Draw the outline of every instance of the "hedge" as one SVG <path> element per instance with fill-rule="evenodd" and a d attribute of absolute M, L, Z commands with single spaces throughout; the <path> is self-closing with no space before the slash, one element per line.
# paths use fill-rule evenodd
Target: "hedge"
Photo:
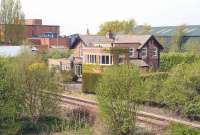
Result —
<path fill-rule="evenodd" d="M 167 72 L 175 66 L 182 63 L 188 63 L 188 64 L 192 63 L 200 58 L 200 56 L 190 53 L 161 53 L 160 60 L 160 71 L 163 72 Z"/>
<path fill-rule="evenodd" d="M 82 87 L 82 91 L 85 93 L 95 94 L 96 88 L 97 83 L 99 79 L 101 76 L 101 74 L 95 73 L 83 73 L 83 78 Z"/>

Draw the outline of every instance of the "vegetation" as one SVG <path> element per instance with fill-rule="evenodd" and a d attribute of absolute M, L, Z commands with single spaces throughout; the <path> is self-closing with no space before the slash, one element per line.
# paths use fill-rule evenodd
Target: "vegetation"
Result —
<path fill-rule="evenodd" d="M 184 63 L 188 63 L 188 64 L 192 63 L 200 58 L 199 55 L 195 55 L 194 53 L 176 53 L 173 52 L 169 53 L 161 53 L 160 60 L 160 71 L 163 72 L 169 72 L 170 70 L 171 69 L 179 64 Z"/>
<path fill-rule="evenodd" d="M 197 54 L 197 56 L 200 52 L 200 48 L 199 44 L 200 46 L 200 41 L 198 40 L 193 39 L 189 39 L 183 46 L 184 51 L 187 52 L 194 53 L 192 54 Z"/>
<path fill-rule="evenodd" d="M 115 20 L 117 21 L 109 21 L 102 24 L 101 24 L 99 32 L 96 34 L 102 35 L 106 35 L 107 33 L 107 32 L 111 31 L 115 33 L 118 33 L 129 34 L 133 33 L 133 29 L 135 26 L 136 25 L 135 20 L 131 19 L 133 20 L 129 20 L 127 21 L 125 20 L 121 21 Z"/>
<path fill-rule="evenodd" d="M 139 33 L 136 34 L 146 35 L 144 34 L 149 34 L 150 29 L 151 31 L 151 26 L 147 24 L 142 25 L 140 26 L 140 30 Z"/>
<path fill-rule="evenodd" d="M 49 52 L 48 50 L 47 57 L 50 58 L 57 59 L 64 58 L 68 58 L 71 54 L 71 53 L 68 49 L 67 51 L 65 50 L 66 51 L 56 50 L 50 50 Z"/>
<path fill-rule="evenodd" d="M 169 49 L 171 52 L 179 52 L 183 51 L 183 39 L 184 33 L 185 25 L 179 25 L 181 26 L 177 27 L 176 31 L 176 35 L 173 37 L 172 42 Z"/>
<path fill-rule="evenodd" d="M 188 126 L 183 125 L 174 123 L 170 124 L 165 130 L 164 135 L 198 135 L 200 134 L 200 130 L 192 128 Z"/>
<path fill-rule="evenodd" d="M 135 97 L 134 93 L 136 93 L 140 88 L 140 79 L 138 70 L 134 67 L 130 67 L 126 65 L 121 65 L 123 66 L 115 66 L 111 68 L 106 69 L 98 83 L 97 88 L 97 98 L 99 105 L 101 114 L 103 119 L 109 128 L 110 134 L 117 135 L 131 135 L 135 133 L 135 124 L 136 110 Z"/>
<path fill-rule="evenodd" d="M 7 43 L 17 45 L 21 45 L 23 42 L 25 38 L 24 20 L 24 16 L 25 16 L 21 8 L 21 5 L 20 0 L 1 0 L 0 13 L 0 20 L 1 28 L 0 28 L 2 33 L 0 35 L 0 41 L 3 43 Z"/>
<path fill-rule="evenodd" d="M 19 56 L 15 58 L 1 58 L 0 63 L 1 74 L 0 81 L 1 82 L 0 87 L 0 91 L 1 95 L 0 100 L 1 100 L 0 105 L 0 134 L 13 135 L 17 133 L 21 128 L 21 124 L 23 124 L 19 120 L 25 117 L 28 118 L 33 125 L 37 125 L 39 120 L 42 116 L 58 114 L 56 110 L 59 110 L 57 102 L 59 100 L 55 97 L 48 98 L 50 97 L 41 91 L 55 92 L 54 93 L 60 92 L 57 86 L 56 81 L 54 77 L 54 73 L 50 72 L 45 64 L 41 60 L 38 56 L 34 56 L 28 53 L 24 52 Z"/>

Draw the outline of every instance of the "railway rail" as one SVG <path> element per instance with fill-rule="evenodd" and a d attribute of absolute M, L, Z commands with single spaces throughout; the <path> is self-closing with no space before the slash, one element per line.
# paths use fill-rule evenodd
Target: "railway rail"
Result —
<path fill-rule="evenodd" d="M 200 124 L 193 122 L 177 119 L 160 115 L 155 114 L 142 111 L 138 111 L 137 114 L 136 119 L 137 117 L 137 124 L 144 126 L 148 126 L 152 128 L 153 127 L 162 129 L 164 128 L 171 123 L 179 123 L 181 124 L 190 126 L 194 128 L 200 129 Z M 92 111 L 97 111 L 98 107 L 97 108 L 97 103 L 95 101 L 87 100 L 75 97 L 63 95 L 50 93 L 44 92 L 47 94 L 52 95 L 50 96 L 55 96 L 59 97 L 61 102 L 65 104 L 74 106 L 78 107 L 82 107 L 90 109 Z"/>

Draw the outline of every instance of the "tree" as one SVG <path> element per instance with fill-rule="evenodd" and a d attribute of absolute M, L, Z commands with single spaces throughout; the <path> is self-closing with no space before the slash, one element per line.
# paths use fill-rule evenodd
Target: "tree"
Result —
<path fill-rule="evenodd" d="M 0 36 L 1 38 L 1 42 L 12 44 L 16 44 L 17 45 L 22 44 L 24 39 L 25 39 L 25 35 L 24 20 L 24 14 L 21 8 L 21 4 L 20 0 L 1 0 L 0 15 L 1 32 Z"/>
<path fill-rule="evenodd" d="M 199 47 L 200 41 L 194 39 L 190 39 L 184 44 L 183 49 L 184 47 L 184 51 L 194 53 L 195 54 L 199 54 L 200 52 L 200 45 Z"/>
<path fill-rule="evenodd" d="M 172 42 L 170 46 L 170 51 L 174 52 L 178 52 L 183 51 L 183 45 L 182 47 L 183 43 L 183 40 L 184 32 L 186 25 L 181 25 L 177 27 L 175 36 L 173 37 Z"/>
<path fill-rule="evenodd" d="M 133 32 L 133 28 L 134 28 L 136 24 L 134 20 L 133 19 L 131 20 L 125 21 L 127 20 L 119 21 L 117 20 L 113 21 L 109 21 L 104 23 L 100 25 L 100 29 L 98 33 L 100 35 L 106 35 L 107 33 L 107 32 L 111 31 L 115 33 L 116 32 L 117 34 L 117 32 L 125 34 L 131 34 Z"/>
<path fill-rule="evenodd" d="M 59 99 L 55 96 L 51 96 L 47 94 L 43 93 L 45 92 L 50 93 L 57 93 L 61 92 L 57 84 L 57 80 L 55 80 L 55 78 L 54 73 L 48 70 L 48 68 L 44 62 L 43 62 L 39 56 L 35 56 L 26 52 L 24 53 L 23 53 L 14 60 L 16 61 L 11 64 L 13 64 L 15 69 L 15 73 L 11 73 L 15 75 L 14 78 L 15 81 L 13 82 L 15 87 L 14 89 L 18 89 L 22 93 L 20 98 L 21 104 L 23 107 L 24 113 L 31 119 L 34 124 L 36 124 L 39 117 L 45 115 L 50 115 L 58 112 L 55 110 L 59 111 L 58 104 Z"/>
<path fill-rule="evenodd" d="M 134 67 L 130 67 L 126 65 L 119 65 L 121 66 L 116 66 L 109 68 L 104 72 L 102 77 L 99 81 L 97 87 L 97 99 L 103 120 L 106 122 L 109 128 L 110 134 L 117 135 L 132 135 L 135 131 L 136 109 L 135 98 L 135 94 L 140 88 L 140 79 L 138 70 Z"/>
<path fill-rule="evenodd" d="M 151 26 L 147 24 L 143 24 L 145 25 L 140 26 L 140 30 L 138 34 L 145 35 L 145 34 L 149 34 L 150 29 L 151 31 Z"/>

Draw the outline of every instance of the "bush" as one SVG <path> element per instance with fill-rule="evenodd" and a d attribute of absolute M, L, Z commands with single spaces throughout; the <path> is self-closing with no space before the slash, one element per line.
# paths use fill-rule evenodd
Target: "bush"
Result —
<path fill-rule="evenodd" d="M 144 76 L 142 76 L 143 84 L 143 88 L 142 93 L 140 99 L 140 103 L 144 103 L 153 106 L 158 106 L 160 107 L 164 105 L 158 101 L 160 101 L 160 99 L 159 94 L 161 90 L 162 92 L 163 86 L 163 84 L 166 79 L 167 79 L 168 75 L 168 73 L 162 72 L 159 73 L 154 73 L 148 74 Z"/>
<path fill-rule="evenodd" d="M 83 79 L 82 86 L 82 90 L 84 93 L 88 93 L 95 94 L 96 92 L 96 86 L 98 81 L 101 77 L 101 74 L 97 73 L 83 73 Z"/>
<path fill-rule="evenodd" d="M 127 65 L 122 65 L 118 66 L 114 66 L 106 69 L 102 76 L 102 77 L 98 82 L 97 89 L 97 100 L 99 104 L 100 111 L 103 119 L 109 128 L 110 132 L 110 134 L 115 135 L 130 135 L 134 134 L 135 130 L 136 110 L 136 103 L 135 105 L 136 97 L 136 93 L 141 90 L 140 87 L 141 86 L 140 82 L 140 78 L 138 69 L 134 67 L 130 67 Z"/>
<path fill-rule="evenodd" d="M 191 102 L 185 104 L 184 109 L 184 114 L 189 118 L 192 120 L 200 120 L 200 96 L 196 96 L 198 97 L 196 98 Z"/>
<path fill-rule="evenodd" d="M 163 72 L 167 72 L 171 70 L 169 69 L 171 69 L 179 64 L 184 63 L 188 63 L 188 64 L 192 63 L 200 58 L 199 56 L 191 53 L 161 53 L 160 60 L 160 71 Z"/>
<path fill-rule="evenodd" d="M 61 132 L 65 127 L 66 129 L 68 125 L 68 121 L 63 119 L 57 118 L 59 117 L 49 116 L 42 116 L 38 119 L 37 123 L 33 123 L 30 118 L 23 118 L 19 120 L 20 125 L 21 123 L 21 128 L 18 132 L 17 135 L 23 135 L 35 133 L 36 134 L 46 133 L 57 132 Z"/>
<path fill-rule="evenodd" d="M 183 125 L 174 123 L 170 124 L 166 129 L 165 128 L 164 135 L 200 135 L 200 130 L 192 128 L 188 126 Z"/>

